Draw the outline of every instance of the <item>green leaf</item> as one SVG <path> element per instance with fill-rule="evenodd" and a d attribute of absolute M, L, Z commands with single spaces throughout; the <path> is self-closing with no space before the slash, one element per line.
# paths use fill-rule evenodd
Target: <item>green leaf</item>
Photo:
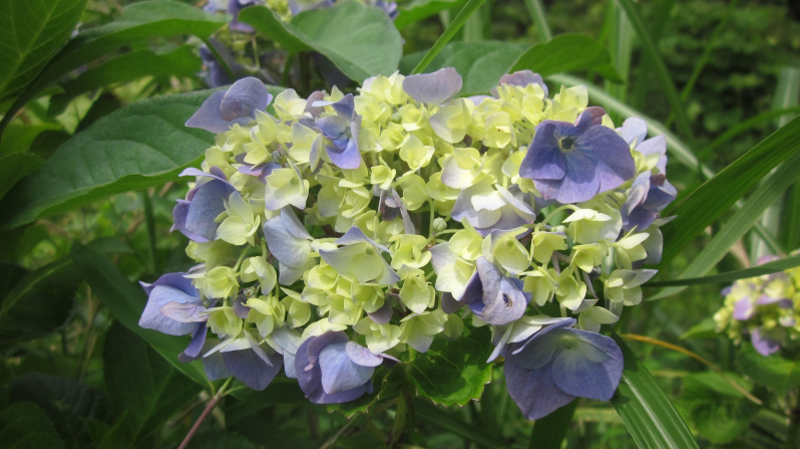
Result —
<path fill-rule="evenodd" d="M 427 425 L 437 426 L 454 434 L 481 445 L 488 447 L 498 447 L 498 440 L 489 435 L 485 434 L 480 428 L 457 417 L 448 410 L 430 403 L 429 401 L 422 399 L 415 399 L 414 404 L 415 412 L 419 417 L 424 418 Z"/>
<path fill-rule="evenodd" d="M 245 437 L 234 432 L 222 430 L 215 430 L 206 432 L 192 439 L 186 449 L 228 449 L 232 448 L 241 449 L 256 449 L 260 448 Z"/>
<path fill-rule="evenodd" d="M 155 350 L 175 367 L 196 382 L 204 386 L 209 384 L 200 361 L 185 364 L 178 361 L 178 356 L 189 343 L 188 337 L 178 337 L 166 335 L 156 331 L 140 328 L 138 322 L 147 300 L 146 294 L 140 286 L 133 283 L 122 273 L 116 267 L 111 260 L 94 250 L 77 242 L 72 247 L 71 253 L 75 263 L 94 293 L 117 319 L 125 326 L 141 337 Z"/>
<path fill-rule="evenodd" d="M 200 390 L 199 385 L 189 380 L 156 352 L 140 337 L 116 321 L 106 334 L 103 355 L 104 378 L 110 400 L 119 414 L 127 410 L 128 427 L 132 432 L 131 437 L 139 439 L 159 429 L 161 425 L 193 399 L 197 397 Z"/>
<path fill-rule="evenodd" d="M 398 16 L 395 18 L 394 23 L 398 30 L 400 30 L 413 23 L 436 14 L 443 11 L 462 6 L 467 0 L 412 0 L 412 1 L 400 7 Z"/>
<path fill-rule="evenodd" d="M 54 331 L 62 325 L 68 317 L 73 305 L 73 299 L 80 282 L 80 277 L 69 256 L 29 273 L 17 282 L 5 297 L 0 308 L 0 340 L 27 340 L 39 338 Z"/>
<path fill-rule="evenodd" d="M 539 38 L 542 42 L 546 42 L 552 39 L 552 32 L 549 26 L 543 4 L 541 0 L 525 0 L 526 7 L 534 23 Z"/>
<path fill-rule="evenodd" d="M 11 228 L 82 205 L 111 194 L 158 185 L 177 178 L 179 171 L 201 158 L 203 153 L 214 141 L 214 135 L 204 130 L 185 128 L 184 123 L 212 92 L 207 90 L 145 100 L 121 109 L 97 121 L 84 131 L 75 135 L 57 150 L 39 170 L 18 183 L 1 204 L 5 212 L 0 219 L 0 227 Z"/>
<path fill-rule="evenodd" d="M 766 357 L 757 352 L 751 344 L 743 344 L 736 358 L 736 364 L 743 374 L 747 375 L 755 382 L 764 385 L 774 391 L 781 397 L 800 386 L 800 360 L 786 360 L 776 353 Z"/>
<path fill-rule="evenodd" d="M 0 411 L 0 440 L 4 448 L 25 449 L 39 449 L 43 448 L 54 449 L 64 449 L 64 444 L 44 410 L 33 402 L 18 402 L 10 405 Z"/>
<path fill-rule="evenodd" d="M 727 210 L 756 183 L 800 147 L 800 116 L 768 137 L 739 158 L 693 192 L 679 206 L 670 208 L 666 213 L 678 215 L 678 218 L 665 225 L 662 229 L 665 245 L 662 261 L 662 266 L 666 265 L 709 225 Z M 771 190 L 763 192 L 764 196 L 775 192 Z M 760 206 L 754 203 L 753 207 Z"/>
<path fill-rule="evenodd" d="M 86 4 L 86 0 L 27 0 L 25 1 L 5 1 L 0 4 L 0 42 L 3 42 L 3 50 L 0 54 L 0 101 L 15 97 L 41 72 L 45 65 L 68 40 L 77 23 Z"/>
<path fill-rule="evenodd" d="M 573 400 L 572 402 L 556 410 L 543 418 L 536 420 L 531 435 L 529 445 L 530 448 L 548 449 L 560 449 L 565 438 L 572 424 L 574 415 L 578 405 L 579 400 Z"/>
<path fill-rule="evenodd" d="M 37 95 L 45 88 L 73 70 L 125 46 L 149 38 L 159 36 L 170 36 L 190 34 L 205 39 L 230 20 L 230 16 L 207 13 L 189 4 L 171 0 L 151 0 L 134 3 L 124 8 L 122 13 L 116 21 L 82 32 L 68 43 L 51 61 L 36 79 L 28 87 L 17 100 L 0 123 L 0 133 L 13 117 L 14 113 Z M 25 2 L 5 2 L 9 3 L 27 3 Z"/>
<path fill-rule="evenodd" d="M 396 70 L 402 53 L 402 38 L 389 17 L 382 10 L 353 1 L 349 1 L 330 8 L 324 8 L 303 12 L 294 17 L 288 24 L 279 19 L 271 10 L 264 6 L 255 6 L 244 9 L 239 15 L 239 20 L 250 24 L 259 32 L 271 38 L 293 53 L 312 50 L 319 52 L 328 58 L 346 75 L 359 83 L 368 77 L 380 74 L 388 76 Z"/>
<path fill-rule="evenodd" d="M 458 42 L 453 42 L 444 47 L 438 55 L 433 59 L 425 70 L 427 72 L 432 72 L 445 67 L 454 67 L 462 77 L 463 83 L 460 95 L 487 94 L 493 88 L 497 86 L 500 79 L 509 69 L 525 50 L 527 46 L 499 41 L 483 41 L 474 43 Z M 399 66 L 401 73 L 410 73 L 424 56 L 426 52 L 419 52 L 403 57 Z"/>
<path fill-rule="evenodd" d="M 194 47 L 190 45 L 183 45 L 170 52 L 160 54 L 148 49 L 134 51 L 115 58 L 99 66 L 88 70 L 63 85 L 64 93 L 58 94 L 51 97 L 48 115 L 52 117 L 56 116 L 64 111 L 72 99 L 79 95 L 93 90 L 133 81 L 146 76 L 161 77 L 169 76 L 192 77 L 202 69 L 202 61 L 194 52 Z"/>
<path fill-rule="evenodd" d="M 29 152 L 30 149 L 37 136 L 44 132 L 58 130 L 62 128 L 60 124 L 52 123 L 43 123 L 39 124 L 15 124 L 8 127 L 5 131 L 0 142 L 0 156 Z"/>
<path fill-rule="evenodd" d="M 409 381 L 417 390 L 418 395 L 429 399 L 438 404 L 447 406 L 456 405 L 465 405 L 471 400 L 480 398 L 486 384 L 491 380 L 492 365 L 485 362 L 493 350 L 489 328 L 482 327 L 473 329 L 465 329 L 464 334 L 455 341 L 448 341 L 444 339 L 436 339 L 426 353 L 417 355 L 408 368 Z"/>
<path fill-rule="evenodd" d="M 684 340 L 692 338 L 711 338 L 719 336 L 716 330 L 716 323 L 713 317 L 705 317 L 702 321 L 691 328 L 680 336 L 680 340 Z"/>
<path fill-rule="evenodd" d="M 52 422 L 67 447 L 81 449 L 87 447 L 91 439 L 87 428 L 83 420 L 89 418 L 105 422 L 111 422 L 111 412 L 107 399 L 101 392 L 78 381 L 66 378 L 39 374 L 30 374 L 15 379 L 10 386 L 9 397 L 10 402 L 27 401 L 32 402 L 41 407 Z"/>
<path fill-rule="evenodd" d="M 460 11 L 457 16 L 453 19 L 438 39 L 412 71 L 411 74 L 423 73 L 429 64 L 455 35 L 465 23 L 468 18 L 487 0 L 469 0 Z"/>
<path fill-rule="evenodd" d="M 691 141 L 693 133 L 690 122 L 669 71 L 647 27 L 639 13 L 638 6 L 631 0 L 619 0 L 619 4 L 625 12 L 626 16 L 635 30 L 644 50 L 648 55 L 653 64 L 656 75 L 661 85 L 661 89 L 665 95 L 672 111 L 675 115 L 678 127 L 685 138 Z"/>
<path fill-rule="evenodd" d="M 617 391 L 611 401 L 639 448 L 698 448 L 697 444 L 687 426 L 673 404 L 660 388 L 646 368 L 618 335 L 612 334 L 614 339 L 622 350 L 625 362 L 625 367 Z"/>
<path fill-rule="evenodd" d="M 727 272 L 709 276 L 692 278 L 683 278 L 669 281 L 651 282 L 644 285 L 646 287 L 677 286 L 683 286 L 713 283 L 717 284 L 730 283 L 739 279 L 750 278 L 773 273 L 800 266 L 800 254 L 791 256 L 776 261 L 750 268 Z M 660 294 L 652 299 L 664 297 Z"/>
<path fill-rule="evenodd" d="M 610 54 L 600 43 L 585 35 L 579 34 L 562 34 L 547 42 L 537 44 L 521 55 L 510 70 L 511 72 L 528 69 L 545 76 L 554 74 L 586 70 L 592 70 L 614 82 L 622 82 L 623 80 L 617 72 L 612 63 Z"/>
<path fill-rule="evenodd" d="M 721 375 L 713 372 L 692 373 L 683 378 L 683 389 L 678 403 L 686 412 L 687 416 L 700 435 L 713 443 L 720 444 L 728 442 L 734 439 L 745 429 L 760 410 L 760 406 L 750 401 Z M 728 378 L 736 382 L 748 392 L 753 387 L 737 376 L 728 373 Z"/>
<path fill-rule="evenodd" d="M 17 153 L 4 156 L 0 156 L 0 200 L 19 180 L 32 173 L 44 163 L 43 159 L 37 155 L 25 153 Z"/>

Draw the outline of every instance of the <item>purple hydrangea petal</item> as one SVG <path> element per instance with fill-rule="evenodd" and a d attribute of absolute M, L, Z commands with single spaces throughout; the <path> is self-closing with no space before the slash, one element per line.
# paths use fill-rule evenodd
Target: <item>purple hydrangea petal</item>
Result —
<path fill-rule="evenodd" d="M 780 349 L 780 345 L 778 341 L 771 338 L 763 334 L 763 330 L 760 328 L 756 328 L 751 331 L 751 341 L 755 349 L 763 356 L 768 356 L 776 352 Z"/>
<path fill-rule="evenodd" d="M 456 300 L 450 292 L 441 292 L 441 307 L 444 312 L 448 314 L 454 313 L 461 309 L 464 305 L 464 303 Z"/>
<path fill-rule="evenodd" d="M 756 311 L 754 306 L 750 299 L 750 298 L 745 297 L 736 302 L 734 306 L 733 318 L 739 321 L 745 321 L 750 319 L 755 316 Z"/>
<path fill-rule="evenodd" d="M 577 338 L 569 341 L 576 346 L 566 348 L 554 357 L 552 364 L 552 372 L 555 383 L 562 391 L 575 396 L 601 400 L 609 400 L 613 395 L 621 378 L 624 363 L 621 350 L 612 339 L 594 332 L 590 332 L 573 329 L 563 331 Z"/>
<path fill-rule="evenodd" d="M 243 117 L 251 118 L 255 116 L 255 111 L 258 110 L 264 111 L 273 98 L 262 81 L 254 77 L 245 77 L 235 82 L 225 93 L 220 103 L 219 114 L 222 119 L 228 121 Z"/>
<path fill-rule="evenodd" d="M 497 325 L 503 325 L 518 320 L 524 313 L 530 297 L 522 291 L 522 284 L 520 280 L 506 277 L 502 275 L 498 268 L 481 256 L 477 261 L 477 272 L 480 279 L 482 290 L 481 300 L 470 302 L 470 309 L 483 320 L 490 324 Z"/>
<path fill-rule="evenodd" d="M 534 138 L 520 166 L 519 173 L 521 177 L 530 179 L 541 180 L 562 180 L 566 174 L 567 166 L 564 155 L 559 149 L 559 143 L 555 136 L 556 130 L 560 127 L 571 126 L 571 124 L 564 122 L 550 121 L 549 120 L 541 123 L 537 126 Z"/>
<path fill-rule="evenodd" d="M 378 324 L 388 324 L 393 316 L 393 308 L 390 303 L 388 299 L 386 299 L 383 305 L 376 311 L 368 314 L 369 318 L 374 322 Z"/>
<path fill-rule="evenodd" d="M 221 118 L 220 113 L 220 107 L 222 100 L 225 94 L 222 90 L 214 93 L 206 99 L 197 112 L 184 123 L 186 127 L 203 129 L 213 133 L 221 133 L 228 130 L 232 123 Z"/>
<path fill-rule="evenodd" d="M 263 226 L 263 230 L 266 242 L 270 252 L 275 258 L 283 264 L 295 268 L 305 267 L 308 261 L 307 248 L 307 244 L 312 238 L 306 231 L 305 236 L 297 226 L 299 221 L 294 213 L 291 209 L 285 208 L 281 210 L 281 215 L 266 221 Z M 304 229 L 301 223 L 300 227 Z"/>
<path fill-rule="evenodd" d="M 591 126 L 576 142 L 576 150 L 572 153 L 583 152 L 588 157 L 592 157 L 596 160 L 597 174 L 600 180 L 599 193 L 616 188 L 626 181 L 633 178 L 636 172 L 635 164 L 628 145 L 614 130 L 604 126 Z"/>
<path fill-rule="evenodd" d="M 228 27 L 232 30 L 247 33 L 252 33 L 255 31 L 251 25 L 237 21 L 240 10 L 255 4 L 255 0 L 229 0 L 227 8 L 227 12 L 233 16 L 233 17 Z"/>
<path fill-rule="evenodd" d="M 210 381 L 214 381 L 225 378 L 231 377 L 231 374 L 226 367 L 221 352 L 218 351 L 202 357 L 203 366 L 207 377 Z M 206 340 L 201 352 L 205 354 L 221 342 L 213 337 Z"/>
<path fill-rule="evenodd" d="M 560 390 L 556 385 L 549 367 L 537 370 L 526 370 L 509 359 L 504 365 L 504 373 L 509 394 L 518 406 L 525 417 L 530 420 L 540 419 L 572 401 L 575 397 Z"/>
<path fill-rule="evenodd" d="M 548 97 L 548 89 L 540 75 L 529 70 L 522 70 L 509 74 L 503 75 L 500 79 L 498 84 L 500 85 L 507 84 L 517 86 L 524 87 L 530 84 L 538 84 L 542 89 L 544 93 L 544 97 Z M 496 87 L 491 93 L 496 94 Z"/>
<path fill-rule="evenodd" d="M 359 387 L 370 381 L 371 377 L 374 372 L 374 367 L 367 367 L 356 364 L 347 355 L 346 344 L 340 344 L 328 345 L 320 352 L 319 359 L 319 364 L 321 372 L 321 380 L 324 391 L 328 394 L 333 394 L 345 392 Z"/>
<path fill-rule="evenodd" d="M 352 389 L 333 394 L 326 393 L 322 384 L 322 371 L 318 362 L 320 354 L 327 346 L 334 344 L 347 343 L 347 336 L 341 332 L 329 332 L 316 337 L 311 337 L 301 344 L 297 351 L 295 358 L 295 371 L 300 387 L 311 402 L 318 404 L 338 403 L 349 402 L 373 390 L 371 381 Z"/>
<path fill-rule="evenodd" d="M 661 174 L 666 174 L 666 166 L 667 160 L 666 151 L 667 147 L 666 142 L 666 137 L 662 135 L 659 135 L 643 141 L 636 146 L 635 150 L 644 155 L 647 155 L 655 153 L 662 155 L 657 162 L 656 167 Z"/>
<path fill-rule="evenodd" d="M 567 173 L 561 181 L 541 180 L 542 183 L 552 186 L 558 182 L 558 186 L 556 190 L 555 195 L 551 197 L 545 194 L 545 190 L 539 189 L 546 199 L 554 199 L 563 204 L 581 202 L 590 200 L 599 191 L 601 182 L 596 175 L 598 165 L 595 160 L 575 150 L 566 158 L 567 164 Z M 535 182 L 538 189 L 540 181 L 536 180 Z"/>
<path fill-rule="evenodd" d="M 379 355 L 374 354 L 368 349 L 354 342 L 351 341 L 346 343 L 345 351 L 350 360 L 357 365 L 364 367 L 376 367 L 383 363 L 384 359 Z"/>
<path fill-rule="evenodd" d="M 192 339 L 187 347 L 178 357 L 179 361 L 183 363 L 188 363 L 198 358 L 203 351 L 206 342 L 207 330 L 207 325 L 206 321 L 201 323 L 197 323 L 192 335 Z"/>
<path fill-rule="evenodd" d="M 647 133 L 647 126 L 645 121 L 636 117 L 632 117 L 624 120 L 622 127 L 618 128 L 619 131 L 623 139 L 630 145 L 637 141 L 637 145 L 641 143 L 645 140 Z"/>
<path fill-rule="evenodd" d="M 187 335 L 195 329 L 195 323 L 189 322 L 179 322 L 164 315 L 160 310 L 169 303 L 190 304 L 201 304 L 201 299 L 198 292 L 193 287 L 187 288 L 182 273 L 173 273 L 163 276 L 153 284 L 142 284 L 149 296 L 139 321 L 139 326 L 146 329 L 152 329 L 170 335 Z"/>
<path fill-rule="evenodd" d="M 207 309 L 200 304 L 174 302 L 170 302 L 162 306 L 160 310 L 161 314 L 168 318 L 181 323 L 197 323 L 207 321 Z"/>
<path fill-rule="evenodd" d="M 455 96 L 462 89 L 462 78 L 455 69 L 451 67 L 446 67 L 431 73 L 419 74 L 406 76 L 403 82 L 403 89 L 412 98 L 420 102 L 434 105 L 438 105 L 446 102 Z"/>
<path fill-rule="evenodd" d="M 243 350 L 222 352 L 222 357 L 226 367 L 231 374 L 237 379 L 253 390 L 262 391 L 268 386 L 280 370 L 284 359 L 276 353 L 268 357 L 273 366 L 268 365 L 253 349 L 245 349 Z"/>

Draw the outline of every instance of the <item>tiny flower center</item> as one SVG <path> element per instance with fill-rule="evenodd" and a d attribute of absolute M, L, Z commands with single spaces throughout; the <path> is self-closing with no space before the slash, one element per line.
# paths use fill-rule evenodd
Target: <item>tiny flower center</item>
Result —
<path fill-rule="evenodd" d="M 293 185 L 297 185 L 299 181 L 298 180 L 297 178 L 293 178 L 290 180 L 290 184 Z"/>
<path fill-rule="evenodd" d="M 559 143 L 559 145 L 562 151 L 571 151 L 574 147 L 574 141 L 572 137 L 564 137 L 566 138 L 561 139 Z"/>
<path fill-rule="evenodd" d="M 367 248 L 365 252 L 365 253 L 367 256 L 371 256 L 374 255 L 374 250 L 371 248 Z"/>
<path fill-rule="evenodd" d="M 505 244 L 509 248 L 513 247 L 514 244 L 512 240 L 507 240 Z"/>

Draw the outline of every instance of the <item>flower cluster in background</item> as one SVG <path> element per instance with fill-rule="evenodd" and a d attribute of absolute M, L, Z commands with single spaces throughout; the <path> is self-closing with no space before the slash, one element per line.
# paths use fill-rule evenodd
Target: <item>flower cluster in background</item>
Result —
<path fill-rule="evenodd" d="M 211 380 L 233 375 L 252 389 L 265 389 L 282 368 L 314 403 L 345 403 L 372 391 L 371 377 L 378 366 L 406 361 L 412 352 L 426 353 L 435 338 L 458 339 L 466 326 L 491 326 L 495 349 L 487 362 L 503 357 L 508 390 L 527 418 L 538 419 L 578 397 L 608 400 L 616 390 L 624 363 L 617 343 L 597 332 L 618 320 L 623 308 L 642 302 L 641 285 L 656 273 L 643 265 L 659 262 L 662 244 L 660 212 L 677 194 L 666 178 L 666 142 L 662 136 L 647 139 L 646 123 L 631 117 L 617 129 L 601 108 L 589 106 L 585 87 L 563 88 L 551 96 L 540 75 L 524 71 L 504 76 L 490 96 L 458 98 L 462 77 L 449 67 L 430 74 L 378 76 L 365 80 L 357 95 L 318 91 L 303 99 L 289 88 L 273 98 L 259 80 L 247 77 L 212 95 L 186 125 L 217 133 L 216 144 L 207 150 L 201 169 L 187 169 L 182 175 L 196 177 L 190 192 L 174 209 L 175 228 L 191 239 L 187 252 L 199 264 L 184 273 L 169 273 L 144 287 L 150 296 L 139 325 L 173 335 L 192 335 L 182 361 L 201 359 Z"/>
<path fill-rule="evenodd" d="M 748 334 L 754 347 L 760 354 L 767 356 L 778 351 L 781 347 L 800 338 L 800 268 L 793 268 L 785 271 L 752 278 L 736 280 L 732 286 L 725 288 L 722 292 L 725 298 L 723 307 L 714 315 L 718 332 L 724 332 L 738 345 Z M 776 256 L 767 255 L 759 259 L 759 265 L 777 260 Z"/>

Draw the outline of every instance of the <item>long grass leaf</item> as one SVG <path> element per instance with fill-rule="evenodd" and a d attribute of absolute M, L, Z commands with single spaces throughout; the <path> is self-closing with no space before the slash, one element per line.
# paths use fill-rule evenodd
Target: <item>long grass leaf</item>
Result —
<path fill-rule="evenodd" d="M 800 116 L 777 131 L 758 144 L 688 196 L 681 204 L 668 210 L 668 214 L 677 214 L 678 218 L 663 227 L 665 246 L 662 261 L 662 266 L 670 261 L 687 246 L 690 242 L 723 213 L 736 203 L 747 191 L 776 166 L 795 152 L 800 146 Z"/>
<path fill-rule="evenodd" d="M 542 42 L 546 42 L 552 39 L 553 35 L 546 18 L 544 7 L 541 0 L 525 0 L 525 4 L 534 23 L 538 36 Z"/>
<path fill-rule="evenodd" d="M 563 441 L 572 424 L 574 416 L 579 400 L 573 400 L 572 402 L 558 409 L 547 416 L 535 421 L 529 442 L 529 448 L 534 449 L 561 449 Z"/>
<path fill-rule="evenodd" d="M 738 136 L 766 122 L 772 121 L 777 118 L 784 117 L 791 119 L 793 115 L 800 113 L 800 106 L 796 106 L 784 109 L 767 111 L 760 114 L 735 125 L 731 127 L 717 137 L 710 143 L 700 150 L 696 152 L 697 157 L 702 160 L 706 160 L 709 155 L 729 142 Z"/>
<path fill-rule="evenodd" d="M 441 428 L 481 445 L 488 447 L 496 447 L 498 443 L 496 439 L 484 434 L 481 429 L 469 423 L 462 421 L 446 411 L 436 406 L 427 400 L 414 400 L 414 406 L 416 414 L 430 424 Z"/>
<path fill-rule="evenodd" d="M 646 53 L 648 53 L 653 63 L 656 74 L 661 84 L 662 89 L 672 110 L 676 114 L 677 126 L 684 138 L 693 141 L 693 134 L 690 122 L 674 83 L 660 53 L 648 31 L 648 28 L 641 16 L 637 7 L 632 0 L 617 0 L 622 8 L 636 33 Z"/>
<path fill-rule="evenodd" d="M 486 0 L 469 0 L 456 17 L 452 20 L 443 33 L 437 40 L 431 48 L 413 70 L 412 74 L 422 73 L 424 70 L 442 49 L 454 36 L 464 24 L 467 20 Z"/>
<path fill-rule="evenodd" d="M 639 448 L 678 448 L 689 449 L 698 447 L 688 427 L 672 403 L 655 381 L 649 372 L 623 340 L 617 334 L 611 335 L 622 350 L 625 362 L 625 366 L 618 389 L 611 401 Z"/>
<path fill-rule="evenodd" d="M 750 278 L 773 273 L 800 266 L 800 254 L 791 256 L 772 262 L 754 267 L 707 276 L 656 282 L 645 283 L 644 287 L 659 287 L 682 286 L 688 286 L 704 284 L 727 284 L 739 279 Z"/>

